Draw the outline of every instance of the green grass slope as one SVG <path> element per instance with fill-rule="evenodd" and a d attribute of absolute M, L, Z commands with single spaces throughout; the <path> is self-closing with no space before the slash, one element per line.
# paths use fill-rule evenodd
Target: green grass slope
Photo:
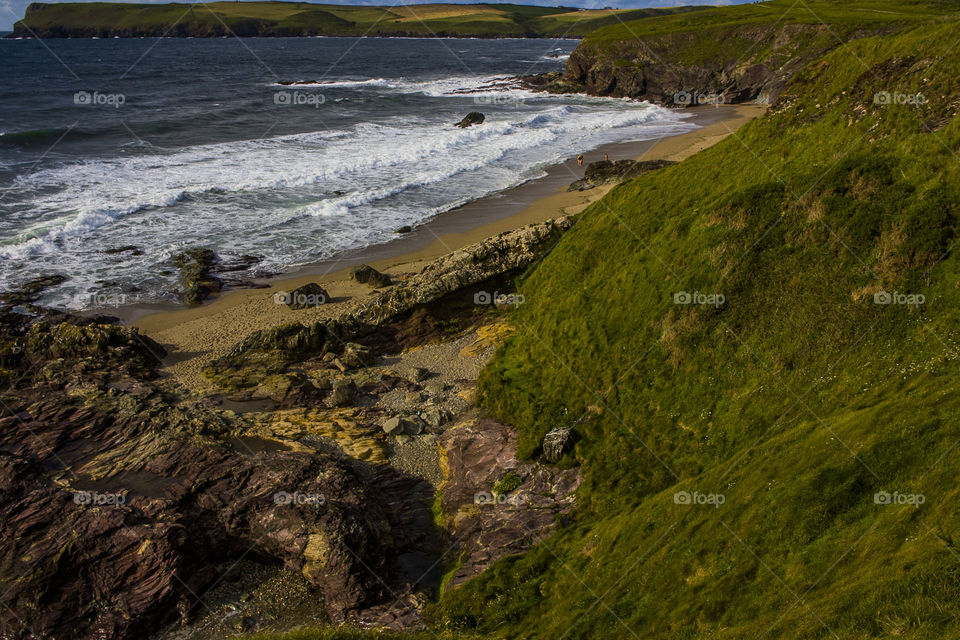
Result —
<path fill-rule="evenodd" d="M 547 429 L 573 426 L 579 441 L 566 463 L 580 462 L 585 477 L 577 519 L 522 557 L 505 561 L 446 597 L 437 612 L 442 626 L 503 638 L 946 638 L 960 634 L 960 533 L 958 340 L 960 336 L 960 260 L 955 251 L 960 188 L 958 164 L 960 91 L 953 80 L 960 65 L 960 26 L 953 16 L 892 35 L 855 40 L 809 65 L 790 83 L 770 114 L 689 160 L 623 184 L 583 214 L 575 227 L 521 286 L 527 301 L 514 316 L 518 329 L 480 379 L 483 404 L 519 429 L 523 455 L 535 455 Z M 676 304 L 680 292 L 724 296 L 722 305 Z M 679 493 L 722 496 L 722 505 L 677 503 Z M 924 504 L 877 504 L 878 491 L 909 502 L 919 493 Z"/>
<path fill-rule="evenodd" d="M 566 7 L 545 7 L 514 4 L 441 4 L 373 6 L 326 5 L 304 2 L 244 2 L 140 4 L 102 2 L 80 3 L 33 3 L 28 6 L 24 18 L 14 25 L 14 37 L 101 37 L 178 36 L 211 37 L 235 34 L 242 36 L 290 36 L 313 35 L 532 37 L 579 37 L 605 25 L 646 16 L 689 12 L 695 8 L 581 11 Z"/>
<path fill-rule="evenodd" d="M 878 24 L 896 26 L 931 21 L 958 10 L 958 3 L 953 0 L 811 0 L 807 2 L 792 2 L 788 0 L 771 0 L 763 2 L 708 9 L 689 15 L 684 14 L 628 21 L 600 29 L 592 33 L 584 41 L 588 43 L 614 43 L 673 34 L 693 33 L 704 36 L 714 30 L 735 27 L 767 28 L 780 24 L 803 24 L 821 26 L 829 25 L 840 36 L 840 29 L 847 34 Z M 708 37 L 698 37 L 703 48 L 718 46 L 736 46 L 736 43 L 712 42 Z"/>

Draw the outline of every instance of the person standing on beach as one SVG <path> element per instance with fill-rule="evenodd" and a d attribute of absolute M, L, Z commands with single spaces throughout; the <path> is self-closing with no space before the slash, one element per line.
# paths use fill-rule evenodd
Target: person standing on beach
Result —
<path fill-rule="evenodd" d="M 581 152 L 577 157 L 578 167 L 582 167 L 583 165 L 584 156 Z"/>
<path fill-rule="evenodd" d="M 604 161 L 609 162 L 609 156 L 606 152 L 604 155 Z"/>

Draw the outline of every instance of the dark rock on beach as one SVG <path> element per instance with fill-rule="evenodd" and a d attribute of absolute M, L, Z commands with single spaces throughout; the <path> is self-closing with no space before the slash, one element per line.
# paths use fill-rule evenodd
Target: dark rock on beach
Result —
<path fill-rule="evenodd" d="M 46 289 L 60 285 L 68 279 L 65 275 L 51 275 L 35 278 L 26 282 L 19 287 L 9 292 L 0 294 L 0 303 L 11 306 L 18 305 L 25 305 L 35 302 Z"/>
<path fill-rule="evenodd" d="M 391 279 L 386 275 L 367 265 L 359 265 L 351 269 L 349 273 L 351 279 L 364 284 L 368 284 L 375 288 L 382 288 L 392 285 Z"/>
<path fill-rule="evenodd" d="M 219 260 L 215 252 L 207 248 L 192 248 L 174 256 L 173 262 L 178 269 L 180 276 L 181 296 L 185 304 L 193 306 L 199 304 L 211 294 L 220 291 L 222 284 L 212 273 L 213 268 Z"/>
<path fill-rule="evenodd" d="M 484 114 L 477 112 L 469 112 L 462 120 L 456 124 L 457 127 L 464 128 L 474 125 L 482 124 L 484 122 L 485 118 Z"/>
<path fill-rule="evenodd" d="M 656 170 L 676 163 L 668 160 L 636 161 L 628 159 L 614 161 L 604 160 L 590 163 L 587 167 L 583 179 L 574 182 L 568 187 L 568 191 L 580 191 L 606 184 L 622 182 L 634 178 L 650 171 Z"/>
<path fill-rule="evenodd" d="M 317 307 L 327 303 L 330 299 L 328 292 L 320 285 L 316 283 L 309 283 L 295 289 L 287 294 L 285 304 L 290 308 L 296 310 L 308 309 Z"/>

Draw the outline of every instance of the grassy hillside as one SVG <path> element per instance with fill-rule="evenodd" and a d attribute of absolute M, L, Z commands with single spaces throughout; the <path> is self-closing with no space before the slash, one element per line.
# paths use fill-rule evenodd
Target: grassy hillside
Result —
<path fill-rule="evenodd" d="M 40 37 L 182 36 L 209 37 L 234 34 L 244 36 L 297 36 L 304 35 L 387 36 L 578 37 L 605 25 L 647 16 L 690 11 L 694 8 L 581 11 L 565 7 L 544 7 L 513 4 L 441 4 L 378 6 L 325 5 L 302 2 L 217 2 L 198 4 L 137 4 L 96 2 L 92 3 L 34 3 L 28 6 L 24 19 L 14 25 L 16 36 L 29 37 L 35 34 Z"/>
<path fill-rule="evenodd" d="M 832 29 L 840 28 L 853 30 L 876 24 L 898 25 L 925 22 L 937 19 L 957 9 L 959 4 L 951 0 L 908 0 L 903 2 L 890 0 L 814 0 L 810 2 L 798 3 L 785 0 L 772 1 L 703 10 L 693 15 L 666 16 L 651 20 L 635 20 L 597 30 L 586 39 L 588 43 L 617 43 L 637 38 L 647 38 L 666 34 L 695 33 L 703 35 L 714 29 L 734 27 L 769 27 L 780 23 L 789 24 L 830 25 Z M 708 38 L 698 38 L 704 51 L 714 46 L 734 46 L 737 44 L 712 41 Z"/>
<path fill-rule="evenodd" d="M 504 563 L 449 596 L 443 610 L 446 623 L 502 637 L 798 638 L 951 637 L 960 631 L 960 567 L 957 469 L 958 343 L 960 336 L 960 260 L 953 250 L 956 239 L 960 93 L 952 79 L 960 63 L 960 27 L 952 17 L 940 24 L 852 42 L 810 65 L 790 83 L 771 114 L 696 157 L 620 186 L 590 210 L 522 286 L 528 301 L 514 319 L 520 328 L 482 377 L 483 403 L 520 429 L 523 452 L 534 456 L 547 429 L 572 425 L 580 438 L 572 461 L 584 465 L 583 510 L 576 522 L 531 553 Z M 723 495 L 722 506 L 675 504 L 677 491 Z M 675 304 L 679 291 L 723 295 L 723 305 Z M 923 505 L 875 503 L 876 492 L 923 496 Z M 917 96 L 919 104 L 882 104 L 888 96 Z"/>
<path fill-rule="evenodd" d="M 904 3 L 881 0 L 862 2 L 819 0 L 798 3 L 785 0 L 701 10 L 693 14 L 664 16 L 609 25 L 587 36 L 568 61 L 564 79 L 596 95 L 636 97 L 671 104 L 678 93 L 722 95 L 726 102 L 754 101 L 769 103 L 776 99 L 786 82 L 809 62 L 854 39 L 892 33 L 954 14 L 959 4 L 953 0 L 916 0 Z"/>

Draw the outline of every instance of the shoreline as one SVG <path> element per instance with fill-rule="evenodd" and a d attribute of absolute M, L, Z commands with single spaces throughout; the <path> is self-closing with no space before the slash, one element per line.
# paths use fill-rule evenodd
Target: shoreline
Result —
<path fill-rule="evenodd" d="M 200 372 L 205 363 L 224 354 L 250 332 L 290 322 L 314 322 L 346 313 L 373 293 L 374 289 L 349 279 L 348 269 L 359 264 L 368 264 L 399 282 L 422 268 L 428 262 L 457 249 L 507 231 L 561 216 L 579 213 L 608 192 L 615 185 L 606 185 L 582 192 L 568 192 L 565 187 L 584 175 L 574 159 L 546 168 L 547 175 L 502 192 L 481 198 L 438 216 L 413 231 L 388 242 L 344 253 L 335 259 L 309 265 L 288 273 L 256 281 L 260 288 L 232 289 L 195 308 L 169 303 L 130 306 L 115 312 L 125 324 L 132 325 L 168 349 L 167 370 L 192 390 L 202 390 L 208 387 Z M 605 145 L 586 154 L 584 166 L 609 154 L 611 159 L 664 160 L 680 161 L 715 143 L 766 110 L 766 105 L 726 105 L 696 109 L 690 121 L 700 126 L 695 130 L 658 139 Z M 294 311 L 273 301 L 274 294 L 312 282 L 320 283 L 330 294 L 330 303 L 317 308 Z"/>

